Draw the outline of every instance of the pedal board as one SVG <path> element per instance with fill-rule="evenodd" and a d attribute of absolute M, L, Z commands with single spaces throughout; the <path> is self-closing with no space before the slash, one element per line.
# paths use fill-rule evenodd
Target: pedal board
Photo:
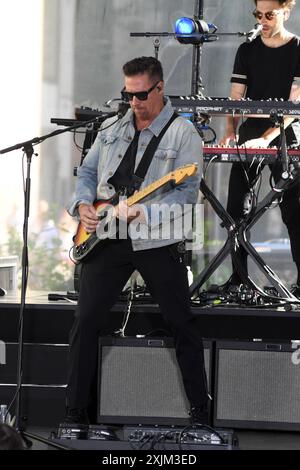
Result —
<path fill-rule="evenodd" d="M 233 430 L 215 429 L 208 426 L 191 425 L 184 427 L 141 426 L 124 426 L 124 441 L 128 441 L 133 444 L 138 448 L 140 444 L 144 448 L 149 445 L 156 449 L 169 448 L 175 448 L 179 446 L 183 448 L 194 448 L 224 450 L 229 450 L 238 449 L 238 439 Z"/>
<path fill-rule="evenodd" d="M 63 444 L 71 449 L 84 450 L 151 450 L 155 451 L 176 450 L 188 450 L 192 451 L 203 450 L 238 450 L 238 439 L 233 430 L 215 429 L 208 426 L 192 425 L 184 427 L 144 426 L 124 426 L 122 432 L 120 429 L 120 437 L 111 429 L 102 425 L 86 426 L 70 426 L 65 423 L 61 423 L 58 430 L 57 437 L 53 439 L 53 443 Z"/>

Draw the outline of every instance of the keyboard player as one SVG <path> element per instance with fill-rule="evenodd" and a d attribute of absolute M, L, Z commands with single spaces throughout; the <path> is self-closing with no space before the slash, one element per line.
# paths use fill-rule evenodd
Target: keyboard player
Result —
<path fill-rule="evenodd" d="M 279 99 L 299 101 L 300 97 L 300 38 L 288 31 L 285 27 L 285 23 L 288 19 L 297 0 L 254 0 L 255 8 L 253 14 L 257 22 L 262 25 L 262 33 L 251 42 L 241 44 L 236 54 L 231 82 L 231 98 L 237 100 L 248 98 L 255 100 Z M 220 144 L 225 145 L 237 140 L 239 145 L 243 144 L 248 148 L 265 148 L 279 145 L 280 128 L 274 127 L 271 119 L 257 118 L 249 118 L 240 124 L 238 117 L 227 117 L 226 135 L 221 139 Z M 298 271 L 297 279 L 292 291 L 300 299 L 300 185 L 296 184 L 286 190 L 280 203 L 282 219 L 286 226 L 290 237 L 292 255 Z M 229 183 L 227 211 L 238 222 L 243 216 L 243 202 L 250 188 L 257 178 L 257 165 L 233 163 L 230 176 Z M 284 119 L 288 146 L 300 145 L 300 123 L 289 117 Z M 275 182 L 279 180 L 282 172 L 282 165 L 278 162 L 269 166 Z M 241 281 L 234 267 L 233 274 L 225 285 L 239 285 Z M 240 257 L 243 267 L 247 272 L 247 255 L 244 249 L 240 249 Z"/>

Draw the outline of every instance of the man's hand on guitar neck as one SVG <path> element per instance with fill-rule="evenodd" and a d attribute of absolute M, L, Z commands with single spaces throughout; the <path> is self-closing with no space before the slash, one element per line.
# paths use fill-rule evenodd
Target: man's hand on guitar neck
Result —
<path fill-rule="evenodd" d="M 80 216 L 80 220 L 83 226 L 87 233 L 90 233 L 95 232 L 99 221 L 95 207 L 92 205 L 84 204 L 80 204 L 78 208 L 79 216 Z"/>

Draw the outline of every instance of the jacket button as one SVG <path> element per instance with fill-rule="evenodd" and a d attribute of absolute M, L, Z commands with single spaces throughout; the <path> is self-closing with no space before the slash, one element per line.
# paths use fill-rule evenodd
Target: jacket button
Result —
<path fill-rule="evenodd" d="M 119 160 L 120 159 L 124 156 L 120 154 L 118 156 Z"/>

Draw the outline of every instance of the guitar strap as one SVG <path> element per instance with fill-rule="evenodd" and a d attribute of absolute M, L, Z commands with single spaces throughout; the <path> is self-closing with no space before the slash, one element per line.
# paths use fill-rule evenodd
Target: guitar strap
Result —
<path fill-rule="evenodd" d="M 158 136 L 153 136 L 148 145 L 138 166 L 135 173 L 132 177 L 130 188 L 132 193 L 140 188 L 140 187 L 143 182 L 155 152 L 162 138 L 171 124 L 179 116 L 175 111 Z"/>

